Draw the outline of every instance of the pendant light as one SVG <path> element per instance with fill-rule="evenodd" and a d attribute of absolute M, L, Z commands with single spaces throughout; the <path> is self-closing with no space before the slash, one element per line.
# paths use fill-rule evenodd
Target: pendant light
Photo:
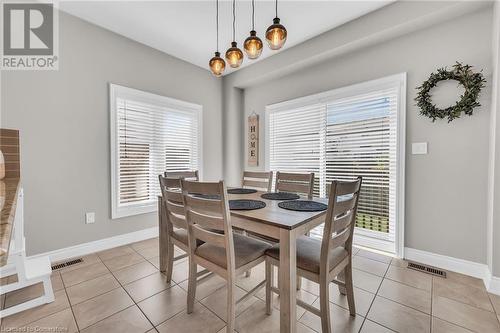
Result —
<path fill-rule="evenodd" d="M 263 49 L 263 44 L 262 40 L 258 37 L 256 36 L 256 32 L 254 27 L 255 11 L 255 0 L 252 0 L 252 29 L 250 32 L 250 36 L 245 40 L 244 45 L 244 50 L 246 54 L 249 59 L 254 59 L 258 58 L 261 54 Z"/>
<path fill-rule="evenodd" d="M 243 52 L 237 47 L 237 43 L 235 40 L 235 22 L 236 18 L 235 9 L 235 0 L 233 0 L 233 40 L 231 44 L 231 46 L 226 52 L 225 57 L 229 65 L 233 68 L 237 68 L 242 64 L 243 58 Z"/>
<path fill-rule="evenodd" d="M 276 16 L 273 20 L 273 24 L 267 28 L 265 36 L 271 50 L 276 50 L 282 48 L 286 41 L 287 37 L 287 31 L 284 26 L 280 24 L 280 20 L 278 16 L 278 5 L 277 0 L 275 0 L 275 6 Z"/>
<path fill-rule="evenodd" d="M 218 13 L 219 11 L 219 7 L 218 0 L 216 0 L 216 26 L 217 42 L 215 56 L 209 60 L 209 66 L 211 71 L 215 76 L 220 77 L 224 71 L 226 65 L 224 59 L 220 58 L 219 45 L 219 38 L 218 34 L 219 26 L 219 17 Z"/>

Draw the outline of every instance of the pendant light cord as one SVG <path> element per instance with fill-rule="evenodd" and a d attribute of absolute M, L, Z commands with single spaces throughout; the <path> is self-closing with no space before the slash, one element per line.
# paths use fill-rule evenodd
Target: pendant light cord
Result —
<path fill-rule="evenodd" d="M 218 36 L 219 28 L 219 5 L 218 0 L 216 0 L 216 49 L 218 53 L 219 51 L 219 34 Z"/>
<path fill-rule="evenodd" d="M 278 0 L 275 1 L 275 5 L 276 19 L 278 16 Z"/>
<path fill-rule="evenodd" d="M 255 0 L 252 0 L 252 30 L 255 30 L 254 24 L 255 14 Z"/>
<path fill-rule="evenodd" d="M 235 6 L 236 0 L 233 0 L 233 43 L 235 40 L 235 23 L 236 17 Z"/>

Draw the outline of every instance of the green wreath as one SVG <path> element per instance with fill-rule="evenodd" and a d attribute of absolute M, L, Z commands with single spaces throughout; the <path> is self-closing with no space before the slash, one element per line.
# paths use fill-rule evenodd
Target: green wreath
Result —
<path fill-rule="evenodd" d="M 452 70 L 447 70 L 447 68 L 439 68 L 436 73 L 431 73 L 429 79 L 423 82 L 421 86 L 417 87 L 418 92 L 415 100 L 417 105 L 420 109 L 420 114 L 431 118 L 433 122 L 438 118 L 441 119 L 447 118 L 449 122 L 460 117 L 462 111 L 469 116 L 473 114 L 473 109 L 481 105 L 478 101 L 478 98 L 482 88 L 484 88 L 486 80 L 481 72 L 475 73 L 471 70 L 472 66 L 468 65 L 463 65 L 457 61 Z M 440 81 L 455 80 L 465 88 L 465 92 L 455 104 L 445 109 L 438 108 L 432 101 L 430 92 Z"/>

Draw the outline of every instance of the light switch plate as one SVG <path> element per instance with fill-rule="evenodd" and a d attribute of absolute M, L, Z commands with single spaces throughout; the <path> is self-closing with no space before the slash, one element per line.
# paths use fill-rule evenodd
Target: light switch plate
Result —
<path fill-rule="evenodd" d="M 423 154 L 427 154 L 428 150 L 427 149 L 427 142 L 421 142 L 419 143 L 412 143 L 412 154 L 415 155 Z"/>
<path fill-rule="evenodd" d="M 93 212 L 87 212 L 85 215 L 85 223 L 87 224 L 91 224 L 95 223 L 95 213 Z"/>

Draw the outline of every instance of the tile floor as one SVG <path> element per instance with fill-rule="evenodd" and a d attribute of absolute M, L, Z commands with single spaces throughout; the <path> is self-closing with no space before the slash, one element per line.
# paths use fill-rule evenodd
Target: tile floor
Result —
<path fill-rule="evenodd" d="M 117 332 L 121 333 L 166 332 L 225 332 L 225 282 L 214 275 L 206 279 L 199 285 L 194 314 L 186 315 L 187 275 L 187 259 L 174 263 L 173 283 L 167 284 L 163 275 L 158 270 L 158 239 L 153 239 L 85 256 L 83 263 L 61 269 L 53 272 L 52 280 L 56 299 L 53 303 L 42 306 L 2 319 L 0 332 L 27 332 L 31 331 L 62 332 Z M 353 261 L 356 304 L 358 316 L 354 317 L 349 316 L 346 298 L 339 293 L 335 285 L 330 288 L 332 330 L 338 332 L 500 332 L 500 296 L 488 294 L 481 280 L 451 272 L 446 279 L 435 277 L 407 269 L 404 261 L 357 249 Z M 274 304 L 275 310 L 271 316 L 265 315 L 264 290 L 260 290 L 255 296 L 238 306 L 236 329 L 239 333 L 256 332 L 279 332 L 279 301 L 276 295 Z M 5 295 L 1 300 L 1 305 L 7 307 L 37 296 L 42 292 L 38 285 Z M 322 329 L 318 317 L 298 307 L 298 332 L 318 332 Z M 238 282 L 239 297 L 264 278 L 264 266 L 260 265 L 253 270 L 250 278 L 241 277 Z M 303 301 L 318 307 L 318 284 L 303 280 L 303 289 L 297 294 Z M 4 277 L 2 282 L 13 277 Z"/>

